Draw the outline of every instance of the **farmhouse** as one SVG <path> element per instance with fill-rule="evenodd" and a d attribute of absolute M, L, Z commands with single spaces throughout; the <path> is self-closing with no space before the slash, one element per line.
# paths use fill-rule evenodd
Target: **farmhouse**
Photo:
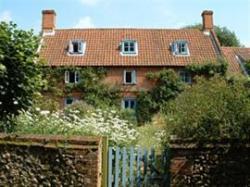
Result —
<path fill-rule="evenodd" d="M 192 77 L 190 73 L 185 70 L 185 66 L 193 63 L 202 64 L 208 61 L 218 63 L 217 59 L 223 57 L 228 60 L 230 73 L 243 73 L 247 75 L 247 72 L 244 67 L 244 61 L 250 57 L 250 49 L 244 48 L 235 48 L 221 47 L 217 37 L 213 29 L 213 12 L 206 10 L 201 13 L 203 26 L 202 30 L 196 29 L 148 29 L 118 28 L 96 29 L 56 29 L 56 12 L 53 10 L 44 10 L 42 13 L 42 37 L 41 46 L 39 50 L 40 57 L 46 61 L 48 66 L 53 67 L 65 67 L 69 66 L 78 67 L 105 67 L 107 70 L 107 75 L 103 82 L 109 85 L 120 85 L 123 98 L 121 102 L 124 108 L 136 108 L 136 95 L 139 91 L 151 89 L 154 83 L 146 78 L 147 72 L 156 72 L 164 68 L 172 68 L 179 74 L 182 80 L 188 83 L 192 83 Z M 65 71 L 62 77 L 63 84 L 76 84 L 85 77 L 80 77 L 77 71 Z M 79 99 L 82 93 L 73 92 L 70 97 L 66 96 L 60 99 L 62 104 L 67 105 Z"/>

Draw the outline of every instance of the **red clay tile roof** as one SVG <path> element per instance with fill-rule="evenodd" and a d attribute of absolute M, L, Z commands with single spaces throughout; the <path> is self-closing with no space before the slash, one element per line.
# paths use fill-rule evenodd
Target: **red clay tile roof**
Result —
<path fill-rule="evenodd" d="M 54 36 L 44 36 L 43 38 L 42 47 L 40 51 L 40 57 L 44 59 L 48 62 L 48 65 L 55 66 L 63 66 L 67 65 L 82 66 L 184 66 L 191 63 L 203 63 L 207 60 L 215 60 L 218 56 L 218 51 L 214 45 L 215 45 L 211 35 L 209 36 L 204 35 L 203 32 L 197 29 L 57 29 Z M 138 45 L 138 56 L 120 56 L 119 43 L 125 39 L 132 39 L 137 41 Z M 86 50 L 84 56 L 71 56 L 67 55 L 67 49 L 69 41 L 75 39 L 80 39 L 86 41 Z M 190 53 L 190 56 L 186 57 L 181 57 L 173 56 L 170 50 L 170 43 L 171 43 L 177 40 L 187 40 Z"/>
<path fill-rule="evenodd" d="M 242 72 L 242 68 L 241 68 L 238 60 L 236 56 L 237 56 L 243 60 L 250 60 L 250 48 L 246 48 L 232 47 L 223 47 L 221 48 L 224 55 L 227 60 L 229 65 L 228 70 L 229 72 L 236 73 L 240 73 Z"/>

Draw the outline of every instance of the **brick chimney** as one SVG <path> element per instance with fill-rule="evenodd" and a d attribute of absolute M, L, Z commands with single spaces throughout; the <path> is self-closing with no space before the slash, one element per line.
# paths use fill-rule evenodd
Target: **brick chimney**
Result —
<path fill-rule="evenodd" d="M 213 11 L 209 10 L 204 10 L 201 15 L 202 16 L 203 24 L 203 31 L 207 32 L 213 29 L 214 25 L 213 27 Z"/>
<path fill-rule="evenodd" d="M 54 33 L 54 32 L 56 25 L 56 12 L 53 10 L 43 10 L 42 13 L 42 32 L 45 33 L 50 34 Z"/>

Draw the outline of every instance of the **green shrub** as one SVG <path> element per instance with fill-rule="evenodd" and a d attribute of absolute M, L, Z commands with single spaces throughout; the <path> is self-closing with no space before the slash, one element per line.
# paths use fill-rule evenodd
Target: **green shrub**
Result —
<path fill-rule="evenodd" d="M 236 80 L 230 80 L 228 81 L 222 77 L 215 76 L 209 80 L 205 78 L 197 78 L 197 83 L 188 88 L 183 92 L 174 100 L 165 104 L 162 108 L 162 112 L 165 113 L 166 121 L 166 140 L 169 140 L 171 134 L 181 138 L 208 139 L 229 138 L 250 138 L 250 89 L 245 85 L 249 85 L 247 81 L 242 79 Z"/>

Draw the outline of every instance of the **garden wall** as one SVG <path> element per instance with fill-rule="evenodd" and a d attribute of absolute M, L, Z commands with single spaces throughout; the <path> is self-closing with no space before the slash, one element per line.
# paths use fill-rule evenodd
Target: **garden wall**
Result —
<path fill-rule="evenodd" d="M 97 187 L 101 186 L 101 160 L 102 139 L 94 137 L 77 137 L 65 138 L 61 136 L 40 136 L 34 135 L 30 136 L 26 135 L 19 136 L 13 135 L 0 134 L 0 180 L 1 182 L 0 186 L 80 186 Z"/>
<path fill-rule="evenodd" d="M 171 164 L 171 180 L 172 186 L 206 186 L 231 187 L 235 186 L 240 187 L 250 187 L 250 141 L 236 141 L 238 140 L 230 141 L 226 140 L 219 142 L 210 142 L 198 143 L 191 141 L 176 140 L 171 142 L 170 148 L 172 157 Z"/>

